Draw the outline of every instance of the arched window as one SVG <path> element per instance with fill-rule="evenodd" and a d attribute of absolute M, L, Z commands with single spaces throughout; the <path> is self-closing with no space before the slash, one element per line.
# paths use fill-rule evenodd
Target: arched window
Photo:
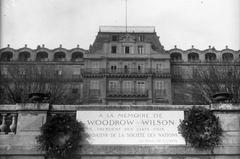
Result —
<path fill-rule="evenodd" d="M 73 53 L 72 54 L 72 61 L 82 61 L 83 55 L 83 53 L 81 52 L 75 52 Z"/>
<path fill-rule="evenodd" d="M 222 59 L 224 62 L 228 62 L 233 60 L 233 54 L 231 53 L 223 53 L 222 55 Z"/>
<path fill-rule="evenodd" d="M 0 60 L 3 61 L 11 61 L 12 57 L 13 57 L 13 53 L 8 51 L 7 52 L 3 52 L 1 56 L 1 59 Z"/>
<path fill-rule="evenodd" d="M 112 73 L 115 73 L 117 70 L 117 66 L 115 65 L 111 65 L 111 67 L 110 68 Z"/>
<path fill-rule="evenodd" d="M 48 53 L 46 52 L 38 52 L 36 57 L 36 61 L 47 61 L 48 59 Z"/>
<path fill-rule="evenodd" d="M 182 57 L 181 53 L 173 53 L 169 56 L 171 57 L 171 61 L 174 62 L 181 62 L 182 61 Z"/>
<path fill-rule="evenodd" d="M 188 56 L 188 61 L 191 62 L 198 62 L 199 60 L 199 55 L 196 53 L 189 53 Z"/>
<path fill-rule="evenodd" d="M 54 55 L 54 61 L 65 61 L 65 58 L 66 56 L 64 52 L 56 52 Z"/>
<path fill-rule="evenodd" d="M 24 52 L 20 52 L 19 55 L 19 61 L 29 61 L 30 55 L 30 53 L 25 51 Z"/>
<path fill-rule="evenodd" d="M 205 61 L 207 62 L 211 62 L 216 61 L 216 54 L 214 53 L 206 53 L 205 56 Z"/>

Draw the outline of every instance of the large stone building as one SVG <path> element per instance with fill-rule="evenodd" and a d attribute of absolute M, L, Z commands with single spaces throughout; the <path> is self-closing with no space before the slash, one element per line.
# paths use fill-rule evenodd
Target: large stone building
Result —
<path fill-rule="evenodd" d="M 11 83 L 14 83 L 14 80 L 10 80 L 13 78 L 13 74 L 16 74 L 21 77 L 22 82 L 17 82 L 24 85 L 20 86 L 21 87 L 30 86 L 25 84 L 28 80 L 29 75 L 38 71 L 38 67 L 45 68 L 41 70 L 48 72 L 44 78 L 47 78 L 48 81 L 52 79 L 54 83 L 60 82 L 57 86 L 63 85 L 62 89 L 75 98 L 69 101 L 72 103 L 80 104 L 83 96 L 82 90 L 83 90 L 81 71 L 83 67 L 83 57 L 86 51 L 78 46 L 70 50 L 63 48 L 61 44 L 57 49 L 50 50 L 43 45 L 39 46 L 35 49 L 29 49 L 26 44 L 25 47 L 15 50 L 8 45 L 6 48 L 1 49 L 0 59 L 1 59 L 0 65 L 1 77 L 0 82 L 1 86 L 1 97 L 2 97 L 6 88 L 2 85 L 11 85 Z M 28 92 L 23 91 L 22 94 L 27 94 Z M 23 88 L 19 88 L 19 90 L 26 90 Z M 30 77 L 29 80 L 36 80 Z M 43 81 L 41 78 L 39 82 Z M 15 88 L 14 91 L 18 91 Z"/>
<path fill-rule="evenodd" d="M 164 50 L 163 46 L 160 42 L 154 27 L 128 27 L 126 32 L 126 27 L 113 27 L 101 26 L 95 40 L 87 51 L 78 47 L 70 50 L 64 49 L 61 45 L 57 48 L 52 50 L 46 48 L 42 45 L 33 50 L 27 47 L 27 45 L 23 48 L 15 50 L 9 46 L 1 49 L 0 56 L 1 75 L 11 78 L 8 74 L 9 67 L 17 66 L 20 70 L 30 66 L 48 66 L 54 69 L 54 78 L 63 78 L 62 85 L 66 85 L 66 91 L 77 98 L 71 101 L 77 104 L 81 103 L 88 104 L 107 104 L 111 105 L 124 104 L 134 104 L 138 105 L 147 104 L 179 104 L 194 103 L 194 93 L 184 94 L 183 89 L 187 87 L 192 78 L 192 68 L 200 66 L 207 66 L 211 64 L 222 65 L 230 62 L 239 65 L 240 51 L 235 51 L 227 48 L 219 51 L 211 47 L 202 51 L 194 48 L 184 51 L 176 47 L 170 50 Z M 23 76 L 29 76 L 22 70 Z"/>
<path fill-rule="evenodd" d="M 240 50 L 236 51 L 229 49 L 227 45 L 226 48 L 222 50 L 217 50 L 213 47 L 209 46 L 209 48 L 205 50 L 199 50 L 193 47 L 187 50 L 181 50 L 176 46 L 172 49 L 167 51 L 171 57 L 171 72 L 173 100 L 173 104 L 208 104 L 199 99 L 198 95 L 199 91 L 190 87 L 192 83 L 196 78 L 194 73 L 199 71 L 202 72 L 202 75 L 207 75 L 203 72 L 208 72 L 206 69 L 214 69 L 211 67 L 215 67 L 223 71 L 220 73 L 224 74 L 224 79 L 225 81 L 228 75 L 225 75 L 230 73 L 231 70 L 232 74 L 229 78 L 234 76 L 240 76 Z M 230 81 L 237 86 L 236 94 L 238 99 L 240 94 L 240 86 L 235 83 L 240 83 L 240 78 L 236 77 L 234 81 Z M 217 83 L 219 79 L 212 77 L 211 78 Z M 207 84 L 203 82 L 202 85 Z M 231 90 L 230 93 L 234 93 Z"/>
<path fill-rule="evenodd" d="M 170 63 L 170 56 L 165 51 L 160 43 L 155 31 L 153 27 L 148 27 L 128 28 L 129 30 L 126 34 L 125 27 L 113 28 L 109 29 L 108 27 L 101 27 L 95 41 L 87 54 L 85 54 L 84 62 L 85 69 L 83 70 L 84 80 L 84 85 L 88 85 L 90 89 L 90 95 L 95 95 L 102 103 L 111 104 L 136 104 L 159 103 L 172 103 L 171 92 Z"/>

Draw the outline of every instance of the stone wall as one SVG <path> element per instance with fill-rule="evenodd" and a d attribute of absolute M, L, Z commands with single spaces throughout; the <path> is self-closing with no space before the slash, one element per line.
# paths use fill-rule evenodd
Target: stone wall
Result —
<path fill-rule="evenodd" d="M 224 158 L 232 159 L 236 159 L 240 158 L 240 105 L 223 104 L 219 105 L 203 106 L 213 110 L 216 115 L 219 116 L 224 132 L 223 143 L 212 151 L 200 151 L 193 148 L 188 145 L 177 146 L 169 146 L 165 145 L 161 146 L 153 145 L 148 146 L 144 145 L 99 145 L 85 145 L 82 151 L 78 151 L 75 156 L 76 159 L 82 158 L 83 159 L 154 159 L 226 159 Z M 1 118 L 6 117 L 6 125 L 9 126 L 16 122 L 17 129 L 13 131 L 0 132 L 0 159 L 45 159 L 44 153 L 38 150 L 35 137 L 40 134 L 39 127 L 46 121 L 47 113 L 64 113 L 62 112 L 74 113 L 78 110 L 185 110 L 193 106 L 189 105 L 154 105 L 138 106 L 134 105 L 128 106 L 116 106 L 94 105 L 54 105 L 50 106 L 47 104 L 24 104 L 20 105 L 1 105 L 0 110 Z M 13 120 L 12 114 L 16 114 L 16 121 Z"/>

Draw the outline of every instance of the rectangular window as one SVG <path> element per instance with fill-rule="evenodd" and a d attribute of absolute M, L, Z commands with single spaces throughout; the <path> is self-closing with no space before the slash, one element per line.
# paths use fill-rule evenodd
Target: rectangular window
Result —
<path fill-rule="evenodd" d="M 114 92 L 119 91 L 120 91 L 119 88 L 119 82 L 117 81 L 109 81 L 109 91 L 116 91 Z"/>
<path fill-rule="evenodd" d="M 74 68 L 73 71 L 73 75 L 80 75 L 81 73 L 80 68 Z"/>
<path fill-rule="evenodd" d="M 145 85 L 145 81 L 137 81 L 136 86 L 137 93 L 144 93 L 146 89 Z"/>
<path fill-rule="evenodd" d="M 124 67 L 124 73 L 129 73 L 130 71 L 129 65 L 125 64 Z"/>
<path fill-rule="evenodd" d="M 20 66 L 19 70 L 19 74 L 22 75 L 26 75 L 26 71 L 25 68 L 21 68 Z"/>
<path fill-rule="evenodd" d="M 115 65 L 111 65 L 110 70 L 111 68 L 111 72 L 116 72 L 117 70 L 117 66 Z"/>
<path fill-rule="evenodd" d="M 159 81 L 155 81 L 155 89 L 165 89 L 165 84 L 163 80 L 157 80 Z"/>
<path fill-rule="evenodd" d="M 99 88 L 99 81 L 97 80 L 91 80 L 90 83 L 90 89 L 93 90 L 98 90 Z"/>
<path fill-rule="evenodd" d="M 117 46 L 112 46 L 111 49 L 111 53 L 116 54 L 117 52 Z"/>
<path fill-rule="evenodd" d="M 73 94 L 77 94 L 78 92 L 78 88 L 72 88 L 72 92 Z"/>
<path fill-rule="evenodd" d="M 139 35 L 138 37 L 138 41 L 142 41 L 140 42 L 144 41 L 144 36 L 143 35 Z"/>
<path fill-rule="evenodd" d="M 125 46 L 125 50 L 124 48 L 125 54 L 129 54 L 130 52 L 130 47 L 129 46 Z"/>
<path fill-rule="evenodd" d="M 166 73 L 170 73 L 170 67 L 169 69 L 170 65 L 169 67 L 168 63 L 164 62 L 160 63 L 157 63 L 156 66 L 156 71 L 159 72 Z"/>
<path fill-rule="evenodd" d="M 144 50 L 143 46 L 138 46 L 138 54 L 144 54 Z"/>
<path fill-rule="evenodd" d="M 143 73 L 144 71 L 144 64 L 138 64 L 137 67 L 137 71 Z"/>
<path fill-rule="evenodd" d="M 99 68 L 99 62 L 92 62 L 92 67 L 95 68 Z"/>
<path fill-rule="evenodd" d="M 99 72 L 100 68 L 99 67 L 99 62 L 92 62 L 92 71 L 95 72 Z"/>
<path fill-rule="evenodd" d="M 123 81 L 123 89 L 124 93 L 132 93 L 133 91 L 133 81 Z"/>
<path fill-rule="evenodd" d="M 160 63 L 156 64 L 156 68 L 157 72 L 158 72 L 162 71 L 163 67 L 162 69 L 162 65 L 163 64 Z"/>
<path fill-rule="evenodd" d="M 164 81 L 162 80 L 157 80 L 159 81 L 155 81 L 155 93 L 156 97 L 162 97 L 166 96 L 166 86 Z"/>
<path fill-rule="evenodd" d="M 116 35 L 112 35 L 112 41 L 118 41 L 118 36 Z"/>

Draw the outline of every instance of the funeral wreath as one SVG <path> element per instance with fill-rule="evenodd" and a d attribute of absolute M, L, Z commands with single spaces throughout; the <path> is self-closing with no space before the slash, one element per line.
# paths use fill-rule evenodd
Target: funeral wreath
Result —
<path fill-rule="evenodd" d="M 75 119 L 69 115 L 66 114 L 62 115 L 58 114 L 50 118 L 41 128 L 41 134 L 37 137 L 37 141 L 41 150 L 45 151 L 47 156 L 61 158 L 69 157 L 70 156 L 78 149 L 82 147 L 81 143 L 85 142 L 87 137 L 88 137 L 87 133 L 85 131 L 83 123 L 79 122 Z"/>
<path fill-rule="evenodd" d="M 190 143 L 193 147 L 197 149 L 204 150 L 208 149 L 213 150 L 213 148 L 221 143 L 221 139 L 223 130 L 222 130 L 218 117 L 215 116 L 212 111 L 203 107 L 195 107 L 195 106 L 190 109 L 189 109 L 187 118 L 182 121 L 181 122 L 179 126 L 179 130 L 182 135 L 185 139 L 187 143 Z"/>

